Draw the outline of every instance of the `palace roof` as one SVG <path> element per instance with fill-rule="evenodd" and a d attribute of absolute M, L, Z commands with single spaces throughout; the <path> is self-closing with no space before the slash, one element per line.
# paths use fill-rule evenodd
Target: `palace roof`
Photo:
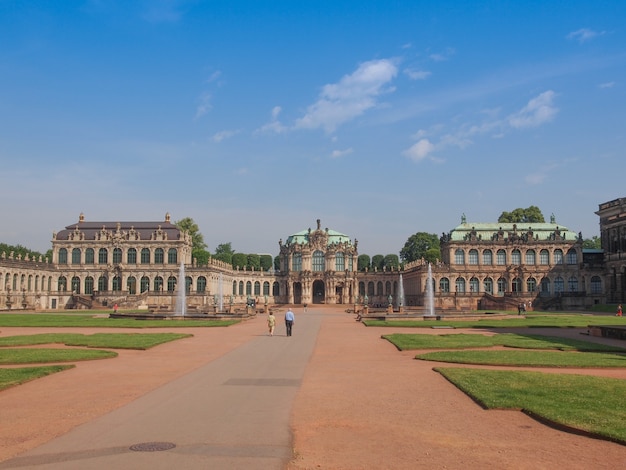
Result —
<path fill-rule="evenodd" d="M 552 240 L 569 241 L 576 241 L 581 238 L 581 233 L 578 234 L 559 224 L 552 223 L 470 223 L 465 222 L 454 228 L 447 237 L 448 241 L 491 240 L 504 240 L 515 241 L 519 240 L 530 241 L 548 241 Z"/>

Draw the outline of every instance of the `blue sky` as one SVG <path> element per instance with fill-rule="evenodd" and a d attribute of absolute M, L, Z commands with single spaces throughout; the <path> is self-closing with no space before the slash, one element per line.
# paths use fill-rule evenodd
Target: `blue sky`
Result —
<path fill-rule="evenodd" d="M 358 240 L 360 254 L 397 254 L 411 234 L 449 232 L 466 215 L 468 222 L 494 222 L 502 212 L 536 204 L 548 217 L 588 238 L 599 234 L 598 204 L 626 195 L 626 2 L 620 1 L 286 1 L 83 0 L 63 2 L 0 0 L 0 187 L 1 207 L 0 242 L 22 245 L 41 252 L 49 250 L 52 233 L 78 221 L 81 211 L 88 221 L 163 220 L 167 211 L 174 221 L 190 216 L 197 222 L 210 251 L 228 241 L 236 251 L 278 254 L 278 240 L 320 223 Z"/>

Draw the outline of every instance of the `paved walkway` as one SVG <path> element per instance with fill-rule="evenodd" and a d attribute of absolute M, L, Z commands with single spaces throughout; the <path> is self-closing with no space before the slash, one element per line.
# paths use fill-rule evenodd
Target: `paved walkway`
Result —
<path fill-rule="evenodd" d="M 626 447 L 550 429 L 517 411 L 486 411 L 432 370 L 434 364 L 412 360 L 414 352 L 401 353 L 379 337 L 402 329 L 365 328 L 341 309 L 309 309 L 308 313 L 297 312 L 294 336 L 287 338 L 279 320 L 276 337 L 268 337 L 263 316 L 229 328 L 188 329 L 194 336 L 145 351 L 120 351 L 119 358 L 78 364 L 77 368 L 0 392 L 0 469 L 172 469 L 239 469 L 344 469 L 489 468 L 528 469 L 565 467 L 569 469 L 615 468 L 626 462 Z M 36 333 L 33 329 L 2 329 L 1 336 Z M 613 372 L 615 377 L 624 377 L 624 371 Z M 425 330 L 440 335 L 441 330 Z"/>

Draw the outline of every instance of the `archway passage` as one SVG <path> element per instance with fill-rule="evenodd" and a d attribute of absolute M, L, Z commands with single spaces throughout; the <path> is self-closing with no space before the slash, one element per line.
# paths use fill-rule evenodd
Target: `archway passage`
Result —
<path fill-rule="evenodd" d="M 325 287 L 324 282 L 320 280 L 316 280 L 313 284 L 313 304 L 320 304 L 325 303 Z"/>
<path fill-rule="evenodd" d="M 298 282 L 297 282 L 293 284 L 293 292 L 294 304 L 298 304 L 302 303 L 302 284 Z"/>

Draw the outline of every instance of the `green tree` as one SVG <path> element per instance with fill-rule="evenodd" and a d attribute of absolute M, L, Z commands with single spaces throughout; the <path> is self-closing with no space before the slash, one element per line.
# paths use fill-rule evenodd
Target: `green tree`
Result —
<path fill-rule="evenodd" d="M 362 254 L 358 256 L 358 260 L 357 267 L 358 271 L 365 271 L 365 270 L 370 268 L 371 264 L 370 258 L 369 255 L 363 254 Z"/>
<path fill-rule="evenodd" d="M 39 252 L 31 250 L 21 245 L 11 245 L 0 243 L 0 253 L 4 253 L 8 258 L 12 252 L 14 257 L 20 256 L 22 260 L 27 256 L 31 259 L 39 259 L 39 257 L 45 258 L 52 259 L 52 250 L 48 250 L 44 255 Z"/>
<path fill-rule="evenodd" d="M 411 236 L 410 236 L 400 252 L 400 259 L 406 263 L 418 260 L 423 258 L 427 261 L 432 263 L 441 258 L 440 247 L 440 238 L 435 234 L 431 234 L 424 232 L 418 232 Z"/>
<path fill-rule="evenodd" d="M 399 266 L 399 258 L 397 255 L 393 254 L 389 254 L 384 257 L 383 265 L 384 264 L 385 269 L 397 269 Z"/>
<path fill-rule="evenodd" d="M 243 269 L 247 266 L 248 258 L 246 254 L 240 253 L 234 253 L 232 256 L 232 264 L 234 268 L 238 268 Z"/>
<path fill-rule="evenodd" d="M 248 269 L 254 269 L 255 271 L 259 271 L 261 267 L 260 260 L 260 256 L 257 254 L 248 254 L 247 257 L 247 265 Z"/>
<path fill-rule="evenodd" d="M 371 266 L 372 270 L 376 270 L 381 271 L 383 270 L 384 262 L 384 256 L 381 254 L 377 254 L 372 257 Z"/>
<path fill-rule="evenodd" d="M 192 218 L 187 217 L 173 223 L 174 225 L 183 231 L 188 233 L 192 238 L 192 258 L 195 258 L 199 264 L 207 264 L 210 254 L 207 250 L 207 246 L 197 224 L 196 224 Z"/>
<path fill-rule="evenodd" d="M 260 255 L 260 265 L 262 270 L 264 271 L 268 271 L 271 269 L 273 262 L 272 256 L 271 255 L 263 254 L 265 255 Z"/>
<path fill-rule="evenodd" d="M 274 267 L 275 271 L 280 271 L 280 255 L 279 257 L 278 255 L 274 257 Z"/>
<path fill-rule="evenodd" d="M 598 236 L 594 236 L 590 239 L 585 239 L 584 238 L 582 247 L 588 249 L 601 249 L 601 240 Z"/>
<path fill-rule="evenodd" d="M 507 223 L 544 223 L 545 219 L 540 209 L 536 206 L 530 206 L 525 209 L 521 208 L 517 208 L 510 212 L 503 212 L 498 219 L 498 222 Z"/>

